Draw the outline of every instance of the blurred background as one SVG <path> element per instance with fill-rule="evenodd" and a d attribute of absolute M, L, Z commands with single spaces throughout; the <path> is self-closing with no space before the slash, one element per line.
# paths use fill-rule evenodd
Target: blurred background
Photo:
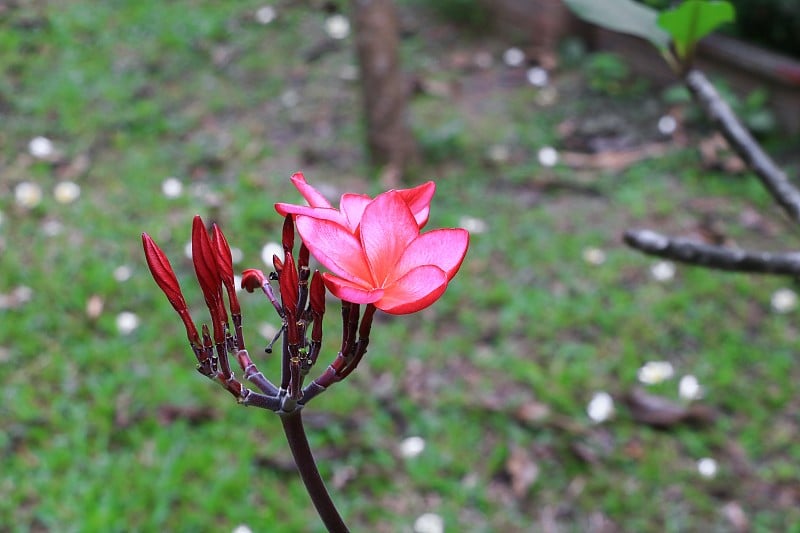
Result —
<path fill-rule="evenodd" d="M 399 0 L 392 2 L 127 0 L 0 1 L 0 531 L 322 531 L 322 527 L 300 482 L 275 415 L 238 406 L 224 390 L 198 375 L 181 323 L 150 277 L 141 252 L 140 233 L 149 232 L 172 260 L 197 322 L 206 317 L 187 253 L 192 215 L 220 223 L 234 250 L 235 269 L 267 268 L 283 224 L 272 203 L 301 200 L 287 178 L 298 169 L 334 203 L 343 192 L 376 193 L 433 179 L 438 182 L 429 227 L 466 227 L 473 237 L 462 269 L 440 302 L 415 316 L 377 316 L 368 355 L 354 374 L 309 405 L 305 413 L 310 439 L 334 499 L 354 531 L 767 531 L 800 521 L 797 298 L 793 279 L 716 272 L 649 258 L 625 247 L 619 235 L 632 226 L 734 246 L 787 251 L 797 244 L 796 234 L 758 182 L 730 151 L 646 44 L 621 40 L 577 22 L 558 1 Z M 792 66 L 799 33 L 778 28 L 800 19 L 795 2 L 739 2 L 740 21 L 768 20 L 755 40 L 733 26 L 708 43 L 700 59 L 749 126 L 790 173 L 797 171 L 797 87 L 742 64 L 731 63 L 724 51 L 757 48 Z M 278 376 L 278 362 L 258 348 L 275 334 L 280 321 L 264 297 L 240 293 L 250 354 L 267 376 Z M 320 371 L 339 347 L 337 302 L 330 302 Z"/>

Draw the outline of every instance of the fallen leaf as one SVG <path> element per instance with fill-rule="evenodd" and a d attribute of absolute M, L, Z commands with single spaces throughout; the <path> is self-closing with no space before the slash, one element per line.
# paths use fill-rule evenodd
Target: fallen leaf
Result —
<path fill-rule="evenodd" d="M 521 447 L 515 446 L 511 450 L 505 466 L 507 474 L 509 475 L 512 491 L 517 498 L 521 498 L 525 496 L 530 488 L 537 479 L 539 474 L 539 468 L 529 451 Z"/>
<path fill-rule="evenodd" d="M 168 425 L 180 420 L 187 420 L 190 424 L 195 425 L 216 419 L 217 415 L 214 410 L 206 406 L 184 406 L 178 405 L 166 404 L 158 407 L 157 412 L 157 419 L 161 425 Z"/>
<path fill-rule="evenodd" d="M 709 407 L 694 403 L 687 406 L 673 401 L 667 398 L 645 392 L 642 388 L 636 387 L 624 396 L 623 401 L 627 406 L 634 420 L 644 424 L 659 428 L 666 429 L 682 423 L 705 425 L 714 421 L 716 415 Z"/>

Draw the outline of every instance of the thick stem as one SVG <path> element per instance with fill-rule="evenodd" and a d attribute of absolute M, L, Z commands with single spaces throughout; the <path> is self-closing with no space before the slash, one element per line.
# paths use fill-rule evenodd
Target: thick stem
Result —
<path fill-rule="evenodd" d="M 315 507 L 322 520 L 329 532 L 345 532 L 349 531 L 337 510 L 327 490 L 318 470 L 305 433 L 300 409 L 280 416 L 286 437 L 298 470 Z"/>

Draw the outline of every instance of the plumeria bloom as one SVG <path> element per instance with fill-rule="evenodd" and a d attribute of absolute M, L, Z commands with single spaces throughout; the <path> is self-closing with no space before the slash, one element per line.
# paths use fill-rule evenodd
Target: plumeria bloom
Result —
<path fill-rule="evenodd" d="M 357 304 L 372 304 L 379 309 L 392 314 L 404 314 L 418 311 L 430 305 L 441 296 L 463 261 L 468 247 L 469 235 L 465 229 L 440 229 L 420 234 L 420 218 L 415 216 L 414 207 L 418 206 L 427 220 L 429 199 L 420 202 L 408 201 L 409 196 L 417 199 L 420 195 L 407 193 L 416 189 L 403 191 L 391 190 L 365 202 L 364 197 L 353 195 L 349 200 L 343 196 L 342 205 L 352 204 L 353 209 L 342 216 L 330 216 L 331 208 L 308 208 L 296 211 L 296 225 L 298 232 L 314 257 L 331 272 L 322 275 L 330 293 L 343 300 Z M 278 211 L 284 210 L 283 204 L 279 204 Z"/>
<path fill-rule="evenodd" d="M 283 216 L 290 214 L 297 215 L 307 215 L 315 218 L 329 220 L 347 228 L 355 234 L 365 208 L 373 200 L 368 195 L 347 193 L 341 196 L 339 210 L 335 209 L 325 197 L 305 181 L 304 174 L 297 172 L 290 177 L 292 182 L 307 202 L 309 206 L 303 206 L 285 203 L 275 203 L 276 210 Z M 396 191 L 407 205 L 420 228 L 424 227 L 428 220 L 430 208 L 430 203 L 435 191 L 435 183 L 430 181 L 422 185 L 409 189 L 401 189 Z"/>

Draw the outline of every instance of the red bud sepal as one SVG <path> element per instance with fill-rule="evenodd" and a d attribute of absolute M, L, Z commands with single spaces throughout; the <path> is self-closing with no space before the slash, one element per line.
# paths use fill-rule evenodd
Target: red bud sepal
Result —
<path fill-rule="evenodd" d="M 193 347 L 197 348 L 201 346 L 199 334 L 188 312 L 187 305 L 181 291 L 179 283 L 172 267 L 167 257 L 147 233 L 142 233 L 143 247 L 147 264 L 155 281 L 164 293 L 172 306 L 179 315 L 185 326 L 188 338 Z"/>

